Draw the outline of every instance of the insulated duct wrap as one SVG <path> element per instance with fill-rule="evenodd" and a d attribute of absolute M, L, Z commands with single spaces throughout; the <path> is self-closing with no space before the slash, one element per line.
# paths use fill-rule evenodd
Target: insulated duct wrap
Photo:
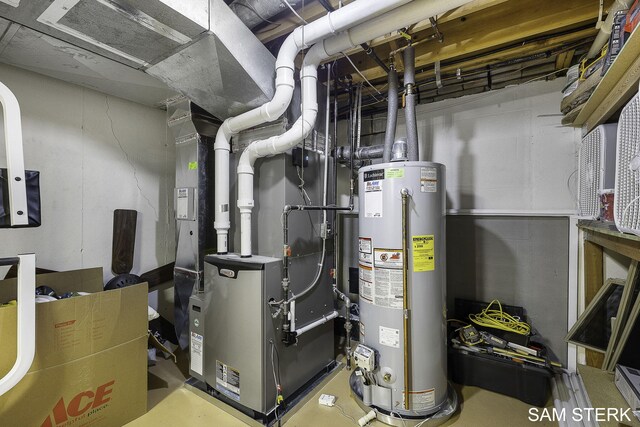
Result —
<path fill-rule="evenodd" d="M 383 160 L 385 163 L 390 161 L 396 130 L 398 107 L 398 78 L 396 70 L 392 68 L 388 74 L 388 82 L 389 86 L 388 91 L 388 100 L 387 123 L 385 134 L 384 150 L 383 155 Z"/>
<path fill-rule="evenodd" d="M 405 95 L 405 116 L 407 132 L 407 153 L 409 161 L 418 161 L 419 159 L 416 112 L 415 107 L 415 49 L 410 44 L 404 51 L 404 62 L 405 68 L 404 73 Z"/>

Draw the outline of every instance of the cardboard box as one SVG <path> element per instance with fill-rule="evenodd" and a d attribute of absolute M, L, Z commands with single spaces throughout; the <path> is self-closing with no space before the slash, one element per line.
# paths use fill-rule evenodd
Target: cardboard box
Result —
<path fill-rule="evenodd" d="M 20 383 L 0 398 L 0 425 L 47 427 L 70 426 L 121 426 L 145 413 L 147 402 L 147 283 L 110 291 L 103 291 L 102 268 L 66 272 L 37 275 L 37 285 L 50 285 L 60 294 L 72 291 L 92 292 L 90 295 L 37 304 L 36 309 L 36 354 L 30 370 Z M 0 377 L 5 375 L 14 364 L 16 353 L 16 306 L 0 307 Z M 0 281 L 0 303 L 15 299 L 16 287 L 15 279 Z"/>

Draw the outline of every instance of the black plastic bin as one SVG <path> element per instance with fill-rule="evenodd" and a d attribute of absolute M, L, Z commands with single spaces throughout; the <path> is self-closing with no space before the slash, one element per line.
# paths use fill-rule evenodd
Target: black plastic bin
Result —
<path fill-rule="evenodd" d="M 475 386 L 516 398 L 526 403 L 539 407 L 545 407 L 549 399 L 551 371 L 542 367 L 538 367 L 501 359 L 489 355 L 474 353 L 466 353 L 453 349 L 449 349 L 449 372 L 453 382 L 464 385 Z"/>

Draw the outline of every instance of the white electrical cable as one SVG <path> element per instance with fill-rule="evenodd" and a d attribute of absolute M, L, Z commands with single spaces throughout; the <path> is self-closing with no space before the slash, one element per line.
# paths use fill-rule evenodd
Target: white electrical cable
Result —
<path fill-rule="evenodd" d="M 281 0 L 281 2 L 285 4 L 295 15 L 297 17 L 306 25 L 308 23 L 302 16 L 297 13 L 290 3 L 286 0 Z M 304 9 L 304 6 L 303 7 Z"/>
<path fill-rule="evenodd" d="M 345 57 L 355 70 L 366 83 L 380 95 L 382 95 L 382 93 L 375 87 L 372 84 L 362 73 L 349 57 L 343 52 L 340 53 Z M 375 98 L 374 94 L 372 96 Z"/>

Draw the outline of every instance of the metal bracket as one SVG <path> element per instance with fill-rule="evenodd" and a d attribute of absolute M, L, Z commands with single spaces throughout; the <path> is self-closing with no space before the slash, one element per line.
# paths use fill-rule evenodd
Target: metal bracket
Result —
<path fill-rule="evenodd" d="M 436 85 L 438 88 L 442 88 L 443 86 L 441 78 L 441 65 L 439 60 L 434 63 L 435 69 Z"/>

